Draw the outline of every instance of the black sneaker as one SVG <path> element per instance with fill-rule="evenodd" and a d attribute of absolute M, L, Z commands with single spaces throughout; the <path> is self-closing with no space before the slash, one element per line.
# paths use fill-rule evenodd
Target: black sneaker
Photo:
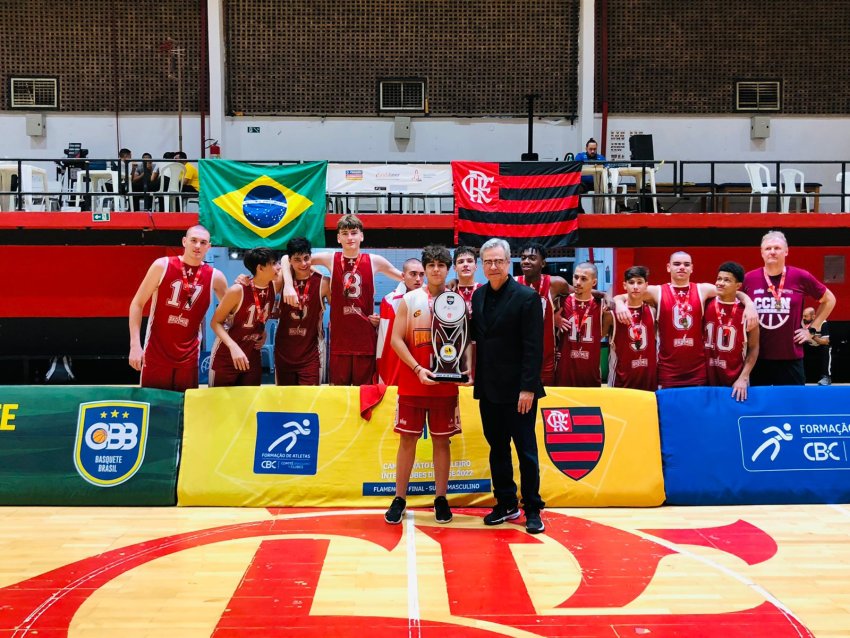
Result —
<path fill-rule="evenodd" d="M 450 507 L 445 496 L 437 496 L 434 501 L 435 522 L 442 524 L 449 523 L 453 517 Z"/>
<path fill-rule="evenodd" d="M 390 507 L 385 514 L 385 521 L 390 524 L 399 524 L 401 521 L 406 508 L 406 502 L 404 498 L 400 497 L 395 497 L 392 502 Z"/>
<path fill-rule="evenodd" d="M 822 386 L 826 386 L 831 385 L 831 380 L 830 376 L 829 376 L 824 375 L 819 381 L 817 385 Z"/>
<path fill-rule="evenodd" d="M 516 504 L 509 507 L 502 504 L 497 504 L 488 515 L 485 516 L 483 520 L 485 525 L 498 525 L 506 521 L 515 519 L 520 516 L 520 512 Z"/>
<path fill-rule="evenodd" d="M 538 534 L 544 532 L 545 528 L 539 512 L 526 512 L 526 531 L 531 534 Z"/>

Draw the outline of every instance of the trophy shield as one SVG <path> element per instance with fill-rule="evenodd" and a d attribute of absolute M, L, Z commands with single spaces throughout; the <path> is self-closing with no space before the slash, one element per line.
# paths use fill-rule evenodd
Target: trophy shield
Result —
<path fill-rule="evenodd" d="M 433 304 L 432 319 L 432 344 L 434 356 L 433 374 L 436 381 L 447 382 L 464 383 L 468 381 L 468 375 L 462 373 L 461 368 L 468 337 L 467 312 L 466 302 L 459 293 L 452 291 L 445 291 L 436 297 Z"/>

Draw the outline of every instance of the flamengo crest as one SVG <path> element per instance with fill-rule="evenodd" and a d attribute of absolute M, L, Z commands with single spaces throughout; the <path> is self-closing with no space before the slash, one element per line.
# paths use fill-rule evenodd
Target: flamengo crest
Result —
<path fill-rule="evenodd" d="M 604 448 L 604 422 L 601 409 L 597 407 L 565 407 L 561 408 L 541 408 L 544 431 L 544 438 L 546 451 L 553 464 L 565 475 L 577 481 L 591 472 L 599 462 Z"/>

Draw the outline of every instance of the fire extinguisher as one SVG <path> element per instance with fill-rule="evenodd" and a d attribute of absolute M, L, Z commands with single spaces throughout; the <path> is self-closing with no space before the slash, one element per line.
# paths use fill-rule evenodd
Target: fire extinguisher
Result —
<path fill-rule="evenodd" d="M 221 154 L 221 149 L 217 141 L 213 141 L 209 147 L 209 152 L 210 158 L 219 159 Z"/>

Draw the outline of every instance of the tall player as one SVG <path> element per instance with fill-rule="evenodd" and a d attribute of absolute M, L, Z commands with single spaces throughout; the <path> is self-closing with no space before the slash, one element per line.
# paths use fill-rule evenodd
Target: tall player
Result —
<path fill-rule="evenodd" d="M 151 265 L 129 306 L 129 323 L 130 341 L 129 364 L 135 369 L 141 371 L 141 386 L 145 387 L 181 391 L 198 386 L 200 328 L 214 292 L 219 300 L 225 294 L 227 283 L 223 273 L 203 261 L 210 247 L 210 234 L 204 226 L 196 225 L 188 229 L 182 240 L 184 251 L 182 256 L 158 258 Z M 152 298 L 144 348 L 140 339 L 141 323 L 145 305 Z"/>
<path fill-rule="evenodd" d="M 330 297 L 330 279 L 312 270 L 312 245 L 304 236 L 290 239 L 286 248 L 286 255 L 297 298 L 297 304 L 287 304 L 282 300 L 274 347 L 276 384 L 281 386 L 302 385 L 319 385 L 321 381 L 321 367 L 324 349 L 324 335 L 322 326 L 325 303 Z"/>
<path fill-rule="evenodd" d="M 249 250 L 244 254 L 243 263 L 252 276 L 244 283 L 236 283 L 228 289 L 216 310 L 211 321 L 211 326 L 217 337 L 211 353 L 209 387 L 238 386 L 259 386 L 262 381 L 261 347 L 264 341 L 266 323 L 271 314 L 275 299 L 275 283 L 278 278 L 279 266 L 275 252 L 268 248 L 262 247 Z"/>
<path fill-rule="evenodd" d="M 386 294 L 380 303 L 380 321 L 378 329 L 376 357 L 376 366 L 379 382 L 388 385 L 397 385 L 400 362 L 390 343 L 396 314 L 402 299 L 406 293 L 422 287 L 425 275 L 420 259 L 410 258 L 404 262 L 402 270 L 403 279 L 396 289 Z"/>
<path fill-rule="evenodd" d="M 705 301 L 718 295 L 714 283 L 692 283 L 690 279 L 693 269 L 692 257 L 686 252 L 678 251 L 671 254 L 667 267 L 671 281 L 663 286 L 649 284 L 643 298 L 658 309 L 656 326 L 659 344 L 658 353 L 658 382 L 660 388 L 696 386 L 706 386 L 705 346 L 702 320 Z M 756 319 L 755 309 L 749 297 L 740 291 L 736 295 L 745 305 L 744 318 L 748 327 L 752 327 Z M 625 306 L 625 295 L 618 295 L 615 299 L 616 316 L 619 323 L 628 324 L 631 320 L 631 314 Z"/>
<path fill-rule="evenodd" d="M 471 313 L 472 309 L 471 303 L 472 295 L 476 289 L 481 286 L 481 283 L 475 281 L 475 273 L 477 269 L 477 259 L 476 254 L 473 248 L 466 246 L 460 246 L 454 250 L 453 263 L 457 278 L 456 290 L 463 297 L 466 302 L 468 311 Z"/>
<path fill-rule="evenodd" d="M 657 350 L 655 324 L 655 309 L 643 300 L 648 284 L 648 269 L 643 266 L 633 266 L 624 272 L 624 287 L 627 297 L 627 305 L 630 315 L 630 323 L 625 326 L 613 320 L 611 328 L 614 335 L 610 338 L 609 369 L 609 386 L 654 391 L 658 388 L 657 373 Z"/>
<path fill-rule="evenodd" d="M 342 248 L 342 252 L 322 252 L 312 255 L 313 266 L 323 266 L 331 272 L 331 297 L 329 377 L 330 383 L 336 385 L 360 385 L 373 383 L 375 375 L 376 329 L 380 320 L 379 315 L 374 313 L 374 273 L 381 273 L 397 281 L 402 280 L 402 274 L 382 256 L 361 252 L 360 248 L 364 237 L 362 221 L 354 215 L 344 215 L 339 219 L 337 240 Z M 284 286 L 283 300 L 289 305 L 298 306 L 298 298 L 292 283 L 288 257 L 284 256 L 282 263 Z"/>
<path fill-rule="evenodd" d="M 736 295 L 743 285 L 744 268 L 736 262 L 725 262 L 719 266 L 716 284 L 717 296 L 706 303 L 704 318 L 705 338 L 705 355 L 708 385 L 732 387 L 732 397 L 739 401 L 746 401 L 750 374 L 757 360 L 759 348 L 759 329 L 757 324 L 747 332 L 743 319 L 743 304 L 737 299 Z"/>
<path fill-rule="evenodd" d="M 432 442 L 435 486 L 434 512 L 437 523 L 448 523 L 453 517 L 446 498 L 450 466 L 450 437 L 461 432 L 458 409 L 458 388 L 456 384 L 435 382 L 430 368 L 432 356 L 432 316 L 434 299 L 446 289 L 446 278 L 451 262 L 449 251 L 443 246 L 432 245 L 424 248 L 421 261 L 425 266 L 427 285 L 406 293 L 399 307 L 393 330 L 392 345 L 401 362 L 398 383 L 398 404 L 394 429 L 400 436 L 396 465 L 396 495 L 385 515 L 386 523 L 400 524 L 406 505 L 406 497 L 418 440 L 422 437 L 426 421 Z M 470 355 L 468 350 L 466 354 L 467 372 Z"/>
<path fill-rule="evenodd" d="M 555 374 L 555 385 L 574 387 L 599 387 L 601 383 L 601 373 L 600 368 L 602 335 L 609 333 L 612 321 L 612 315 L 603 304 L 593 296 L 593 290 L 597 284 L 598 274 L 596 266 L 589 262 L 582 262 L 575 267 L 573 277 L 573 293 L 568 296 L 564 302 L 562 311 L 564 328 L 559 347 L 561 355 L 559 364 Z"/>
<path fill-rule="evenodd" d="M 542 244 L 531 242 L 522 247 L 520 254 L 520 263 L 523 274 L 516 279 L 518 283 L 531 287 L 537 292 L 541 299 L 544 320 L 543 365 L 541 372 L 541 380 L 544 386 L 552 386 L 555 382 L 556 344 L 556 316 L 554 300 L 560 296 L 569 295 L 572 291 L 567 281 L 561 277 L 541 273 L 546 265 L 546 252 Z"/>

